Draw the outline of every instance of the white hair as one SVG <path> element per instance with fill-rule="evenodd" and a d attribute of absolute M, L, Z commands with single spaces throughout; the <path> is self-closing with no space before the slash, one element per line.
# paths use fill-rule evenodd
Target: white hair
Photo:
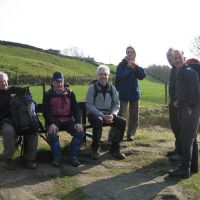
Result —
<path fill-rule="evenodd" d="M 102 71 L 107 73 L 109 76 L 110 72 L 110 68 L 108 66 L 104 65 L 99 65 L 97 68 L 96 74 L 98 75 L 101 73 L 99 72 L 103 72 Z"/>
<path fill-rule="evenodd" d="M 8 80 L 8 75 L 6 73 L 2 72 L 0 72 L 0 76 L 2 76 Z"/>

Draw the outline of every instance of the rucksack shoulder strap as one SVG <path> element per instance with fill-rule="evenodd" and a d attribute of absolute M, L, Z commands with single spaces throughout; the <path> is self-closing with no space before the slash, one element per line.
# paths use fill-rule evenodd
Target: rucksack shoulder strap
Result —
<path fill-rule="evenodd" d="M 102 91 L 98 86 L 96 82 L 94 85 L 93 83 L 94 87 L 94 96 L 93 100 L 94 98 L 93 102 L 95 102 L 95 100 L 98 95 L 98 93 L 101 93 Z M 112 84 L 108 84 L 109 86 L 107 91 L 105 92 L 109 93 L 113 101 L 113 85 Z"/>
<path fill-rule="evenodd" d="M 95 100 L 98 95 L 98 93 L 102 92 L 101 91 L 97 85 L 97 83 L 95 83 L 93 84 L 94 88 L 94 93 L 93 102 L 95 102 Z"/>

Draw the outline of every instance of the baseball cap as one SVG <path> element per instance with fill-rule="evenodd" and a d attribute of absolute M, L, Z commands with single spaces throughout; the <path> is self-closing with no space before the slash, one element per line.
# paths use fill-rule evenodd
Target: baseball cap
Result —
<path fill-rule="evenodd" d="M 53 77 L 52 79 L 55 80 L 59 81 L 63 81 L 64 79 L 64 77 L 63 73 L 59 72 L 54 72 Z"/>

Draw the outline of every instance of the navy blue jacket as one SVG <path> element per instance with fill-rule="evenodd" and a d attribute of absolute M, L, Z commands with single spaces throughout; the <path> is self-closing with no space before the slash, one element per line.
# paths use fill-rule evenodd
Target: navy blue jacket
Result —
<path fill-rule="evenodd" d="M 137 65 L 136 64 L 135 69 L 134 71 L 131 67 L 127 66 L 128 62 L 126 59 L 123 59 L 119 64 L 117 67 L 116 76 L 116 82 L 115 86 L 119 93 L 119 96 L 120 100 L 139 100 L 141 94 L 138 82 L 138 79 L 141 80 L 145 78 L 146 76 L 146 74 L 143 68 L 142 68 Z"/>
<path fill-rule="evenodd" d="M 176 101 L 180 102 L 179 103 L 179 106 L 183 107 L 187 107 L 194 108 L 198 103 L 199 105 L 200 97 L 200 91 L 199 78 L 198 73 L 189 67 L 188 65 L 184 64 L 178 72 L 177 71 L 176 78 L 176 82 L 175 86 L 176 92 L 175 91 L 176 97 Z"/>

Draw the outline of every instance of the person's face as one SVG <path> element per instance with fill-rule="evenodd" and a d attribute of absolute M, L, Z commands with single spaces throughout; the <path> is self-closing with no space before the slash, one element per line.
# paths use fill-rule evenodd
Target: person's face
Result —
<path fill-rule="evenodd" d="M 64 79 L 63 81 L 55 80 L 52 82 L 52 84 L 54 88 L 55 89 L 59 90 L 63 90 L 64 88 Z"/>
<path fill-rule="evenodd" d="M 108 81 L 109 76 L 107 72 L 103 70 L 101 70 L 100 72 L 99 70 L 98 78 L 99 82 L 103 85 L 105 85 Z"/>
<path fill-rule="evenodd" d="M 132 48 L 128 48 L 126 52 L 128 58 L 131 59 L 135 60 L 135 55 L 136 57 L 135 52 Z"/>
<path fill-rule="evenodd" d="M 0 76 L 0 90 L 7 90 L 8 86 L 8 79 L 4 76 Z"/>
<path fill-rule="evenodd" d="M 172 52 L 168 52 L 170 53 L 167 53 L 167 59 L 170 65 L 173 65 L 173 57 Z"/>
<path fill-rule="evenodd" d="M 173 63 L 177 69 L 181 68 L 183 65 L 185 61 L 185 59 L 184 55 L 180 52 L 176 51 L 178 52 L 174 52 L 173 55 Z"/>

